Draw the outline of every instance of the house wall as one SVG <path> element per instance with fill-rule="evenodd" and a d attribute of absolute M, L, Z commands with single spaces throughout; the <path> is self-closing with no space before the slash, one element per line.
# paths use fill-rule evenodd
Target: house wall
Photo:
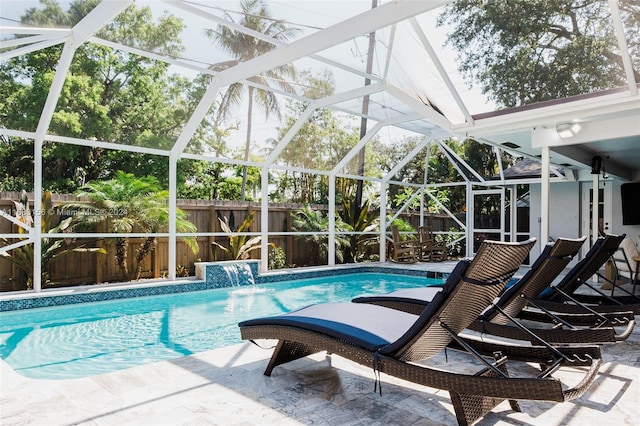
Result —
<path fill-rule="evenodd" d="M 581 196 L 580 183 L 576 181 L 570 182 L 559 182 L 551 184 L 549 207 L 549 236 L 554 239 L 559 237 L 576 238 L 581 237 L 580 228 L 580 216 Z M 540 241 L 541 231 L 541 184 L 532 184 L 530 187 L 530 224 L 531 236 L 537 238 L 538 242 L 533 250 L 536 253 L 540 253 L 545 242 Z M 573 262 L 578 261 L 575 258 Z"/>
<path fill-rule="evenodd" d="M 580 181 L 551 183 L 549 206 L 549 234 L 551 238 L 565 237 L 572 238 L 577 238 L 581 236 L 581 223 L 582 217 L 581 208 L 582 202 Z M 611 179 L 606 181 L 606 185 L 613 185 L 611 194 L 612 212 L 611 222 L 608 232 L 615 234 L 626 234 L 640 244 L 640 225 L 622 225 L 622 215 L 620 189 L 622 182 Z M 531 184 L 530 189 L 530 222 L 531 236 L 538 238 L 539 242 L 533 250 L 539 253 L 541 249 L 540 238 L 541 184 Z"/>
<path fill-rule="evenodd" d="M 622 216 L 621 189 L 622 182 L 617 181 L 613 181 L 613 195 L 612 218 L 613 225 L 612 226 L 611 232 L 618 235 L 624 233 L 636 241 L 636 243 L 640 245 L 640 225 L 623 225 Z M 639 193 L 637 197 L 640 197 Z"/>
<path fill-rule="evenodd" d="M 549 208 L 549 235 L 553 238 L 563 237 L 576 238 L 580 236 L 580 202 L 581 198 L 579 182 L 574 181 L 572 182 L 560 182 L 551 184 Z M 540 237 L 541 199 L 541 184 L 530 185 L 531 202 L 530 219 L 530 228 L 532 232 L 532 236 Z"/>

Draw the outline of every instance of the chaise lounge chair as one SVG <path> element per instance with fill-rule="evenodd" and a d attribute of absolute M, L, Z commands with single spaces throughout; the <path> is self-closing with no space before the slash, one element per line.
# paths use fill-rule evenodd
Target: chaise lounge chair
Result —
<path fill-rule="evenodd" d="M 585 257 L 557 284 L 546 289 L 535 298 L 528 302 L 540 309 L 566 314 L 575 321 L 596 322 L 600 321 L 602 315 L 620 319 L 620 315 L 630 311 L 635 315 L 640 315 L 640 297 L 620 287 L 613 281 L 601 274 L 600 270 L 604 265 L 614 254 L 625 237 L 625 234 L 619 236 L 615 235 L 608 235 L 598 238 Z M 613 286 L 611 294 L 607 294 L 591 282 L 593 276 L 597 276 Z M 541 318 L 535 310 L 526 309 L 522 312 L 521 317 L 537 320 Z M 581 287 L 590 289 L 593 294 L 583 294 L 578 291 Z M 627 295 L 614 295 L 615 290 Z M 585 305 L 590 309 L 591 313 L 585 313 Z"/>
<path fill-rule="evenodd" d="M 314 305 L 283 315 L 244 321 L 238 325 L 244 340 L 277 339 L 278 343 L 264 374 L 269 376 L 276 366 L 322 351 L 338 355 L 361 364 L 372 366 L 376 375 L 381 372 L 423 385 L 449 391 L 459 424 L 472 424 L 504 400 L 510 400 L 513 409 L 517 409 L 516 399 L 564 401 L 576 398 L 586 391 L 595 378 L 601 362 L 599 347 L 579 347 L 581 356 L 574 359 L 572 365 L 589 367 L 581 381 L 572 388 L 563 390 L 562 382 L 550 376 L 565 360 L 555 362 L 537 377 L 510 378 L 507 372 L 505 356 L 490 361 L 471 351 L 486 367 L 474 375 L 435 369 L 415 362 L 428 359 L 441 351 L 485 309 L 516 271 L 534 244 L 534 239 L 521 243 L 484 242 L 473 260 L 460 261 L 442 289 L 427 308 L 418 316 L 374 305 L 349 303 L 331 303 Z"/>
<path fill-rule="evenodd" d="M 498 299 L 469 326 L 469 330 L 512 339 L 527 340 L 535 344 L 546 342 L 554 344 L 579 343 L 611 343 L 628 338 L 636 324 L 632 313 L 618 313 L 612 318 L 602 315 L 597 316 L 597 324 L 590 328 L 578 327 L 570 322 L 571 316 L 544 311 L 534 318 L 539 322 L 554 323 L 556 327 L 550 328 L 544 324 L 527 324 L 526 330 L 521 328 L 521 324 L 516 320 L 530 300 L 538 295 L 552 283 L 577 253 L 587 237 L 577 239 L 560 238 L 555 242 L 549 243 L 525 275 L 502 293 Z M 402 289 L 383 295 L 359 297 L 352 300 L 356 303 L 369 303 L 418 314 L 428 305 L 436 294 L 440 291 L 440 287 L 422 287 L 424 288 Z M 588 314 L 594 323 L 596 314 L 585 306 L 579 315 L 580 323 L 584 324 L 584 316 Z M 626 326 L 619 334 L 613 326 Z"/>

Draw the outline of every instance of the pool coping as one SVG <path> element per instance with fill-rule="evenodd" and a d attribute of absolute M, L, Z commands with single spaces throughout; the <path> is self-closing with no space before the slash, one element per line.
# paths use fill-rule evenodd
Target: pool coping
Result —
<path fill-rule="evenodd" d="M 201 279 L 191 277 L 169 281 L 157 280 L 146 280 L 142 282 L 115 283 L 48 289 L 38 292 L 26 291 L 0 295 L 0 312 L 4 312 L 64 305 L 131 298 L 206 290 L 232 286 L 226 281 L 212 278 L 210 274 Z M 374 262 L 370 263 L 283 269 L 272 271 L 258 272 L 259 260 L 242 261 L 251 265 L 256 285 L 283 281 L 359 273 L 388 273 L 397 275 L 420 276 L 428 278 L 446 278 L 456 262 L 442 262 L 435 268 L 428 268 L 426 264 L 400 265 L 401 264 Z M 227 265 L 238 261 L 225 261 L 223 262 L 210 262 L 201 265 Z"/>

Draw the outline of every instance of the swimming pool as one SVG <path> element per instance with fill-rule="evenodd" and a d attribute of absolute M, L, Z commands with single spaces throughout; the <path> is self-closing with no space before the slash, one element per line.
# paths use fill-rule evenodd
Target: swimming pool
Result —
<path fill-rule="evenodd" d="M 350 300 L 357 295 L 383 293 L 402 288 L 442 284 L 442 279 L 378 273 L 361 273 L 248 286 L 242 286 L 182 293 L 5 312 L 0 312 L 0 357 L 22 376 L 39 379 L 64 379 L 96 375 L 153 362 L 185 356 L 241 342 L 237 323 L 246 319 L 283 313 L 315 303 Z"/>

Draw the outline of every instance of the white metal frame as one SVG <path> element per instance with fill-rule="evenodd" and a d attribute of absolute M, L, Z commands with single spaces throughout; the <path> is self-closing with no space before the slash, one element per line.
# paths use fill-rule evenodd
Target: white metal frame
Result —
<path fill-rule="evenodd" d="M 47 141 L 123 150 L 165 156 L 169 159 L 170 228 L 168 233 L 155 235 L 169 237 L 169 278 L 175 278 L 177 236 L 175 221 L 177 161 L 182 158 L 198 159 L 260 167 L 262 183 L 262 207 L 261 232 L 263 244 L 261 248 L 262 271 L 268 267 L 268 174 L 271 169 L 299 170 L 329 176 L 329 265 L 335 264 L 335 178 L 346 177 L 373 182 L 380 186 L 381 219 L 386 219 L 386 187 L 392 183 L 415 187 L 423 210 L 426 196 L 436 200 L 426 187 L 426 180 L 421 184 L 392 181 L 394 174 L 433 140 L 465 179 L 467 200 L 473 200 L 473 185 L 510 185 L 500 170 L 501 181 L 488 183 L 442 142 L 443 138 L 459 135 L 480 138 L 519 130 L 530 133 L 533 147 L 541 150 L 542 173 L 541 238 L 545 242 L 549 236 L 549 208 L 551 149 L 568 151 L 578 144 L 601 137 L 624 136 L 639 134 L 637 119 L 632 112 L 640 110 L 637 86 L 616 0 L 608 0 L 628 82 L 629 91 L 522 111 L 478 120 L 472 116 L 439 59 L 438 54 L 415 17 L 451 2 L 447 0 L 410 1 L 400 0 L 387 3 L 287 44 L 227 21 L 187 3 L 174 0 L 164 0 L 167 4 L 211 21 L 273 43 L 276 47 L 270 52 L 220 72 L 179 59 L 167 57 L 98 38 L 94 34 L 134 2 L 130 0 L 110 0 L 102 2 L 72 29 L 16 27 L 0 27 L 0 35 L 19 34 L 28 37 L 0 41 L 0 48 L 10 49 L 0 53 L 0 62 L 56 44 L 65 44 L 36 131 L 28 132 L 11 129 L 0 129 L 0 135 L 34 139 L 34 200 L 42 200 L 42 145 Z M 84 42 L 95 43 L 210 75 L 211 83 L 170 151 L 158 149 L 122 145 L 104 141 L 93 141 L 47 134 L 59 96 L 76 49 Z M 264 162 L 258 163 L 184 153 L 195 132 L 219 93 L 227 86 L 237 82 L 271 90 L 281 95 L 308 102 L 309 106 Z M 276 165 L 277 159 L 316 108 L 328 107 L 377 122 L 342 160 L 331 170 L 310 170 Z M 418 40 L 427 53 L 466 121 L 454 125 L 445 117 L 415 97 L 387 81 L 395 33 L 395 24 L 408 21 Z M 262 86 L 247 80 L 257 74 L 303 57 L 307 57 L 371 80 L 371 85 L 360 87 L 318 100 L 307 99 Z M 420 121 L 425 126 L 424 139 L 412 152 L 381 179 L 343 174 L 344 166 L 376 135 L 386 126 L 401 126 Z M 370 74 L 328 58 L 318 52 L 385 27 L 391 28 L 383 77 Z M 339 106 L 340 102 L 378 93 L 387 94 L 405 105 L 411 112 L 392 119 L 383 119 Z M 554 130 L 556 121 L 590 117 L 597 114 L 611 118 L 606 129 L 589 126 L 569 143 L 558 138 Z M 41 226 L 33 226 L 27 235 L 11 235 L 25 240 L 0 249 L 4 251 L 33 241 L 36 254 L 41 252 Z M 467 224 L 458 223 L 465 229 L 468 242 L 473 232 L 473 202 L 468 202 Z M 34 273 L 34 291 L 41 291 L 40 273 Z M 385 240 L 387 222 L 381 220 L 380 239 Z M 627 176 L 628 171 L 610 168 L 609 173 Z M 40 270 L 40 256 L 35 255 L 34 267 L 35 272 Z M 468 181 L 462 167 L 475 178 L 473 182 Z M 384 247 L 381 243 L 380 259 L 385 260 Z M 514 206 L 515 188 L 511 200 Z"/>

